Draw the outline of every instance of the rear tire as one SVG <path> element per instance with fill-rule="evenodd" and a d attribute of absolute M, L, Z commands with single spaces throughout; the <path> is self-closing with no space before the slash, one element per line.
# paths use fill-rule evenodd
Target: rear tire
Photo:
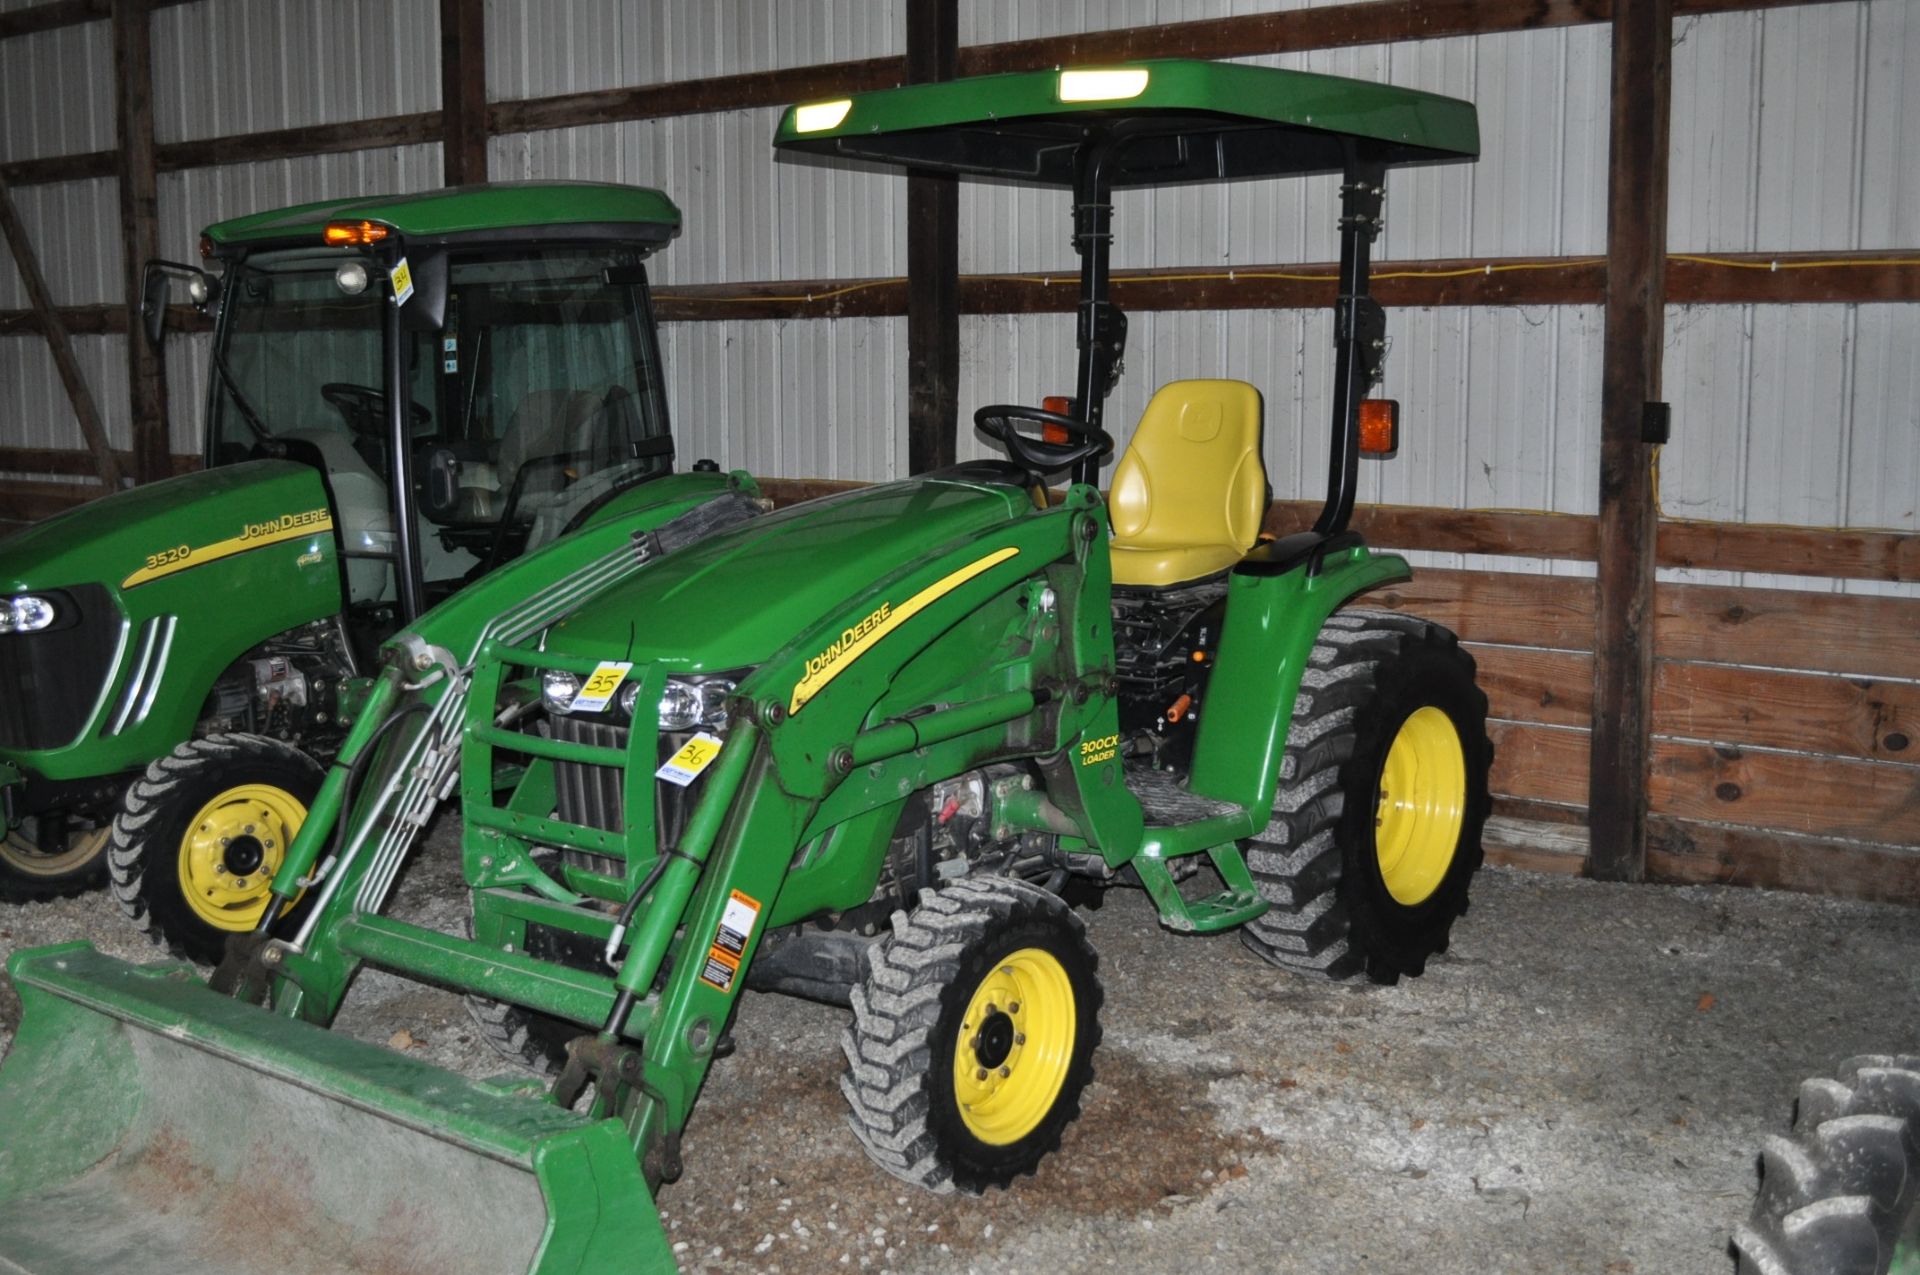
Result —
<path fill-rule="evenodd" d="M 251 932 L 267 904 L 271 881 L 325 776 L 317 761 L 287 743 L 258 735 L 228 734 L 187 742 L 153 763 L 128 790 L 112 825 L 108 857 L 112 892 L 122 909 L 157 944 L 204 965 L 219 962 L 230 934 Z"/>
<path fill-rule="evenodd" d="M 1285 969 L 1337 979 L 1360 975 L 1388 984 L 1423 973 L 1429 956 L 1447 950 L 1452 922 L 1467 909 L 1469 882 L 1482 861 L 1481 832 L 1489 810 L 1488 778 L 1493 750 L 1486 734 L 1486 698 L 1474 683 L 1475 664 L 1445 627 L 1397 613 L 1353 609 L 1329 617 L 1313 648 L 1296 703 L 1269 825 L 1243 845 L 1249 869 L 1271 907 L 1242 930 L 1243 942 L 1262 958 Z"/>
<path fill-rule="evenodd" d="M 0 902 L 19 903 L 73 896 L 94 889 L 105 881 L 107 869 L 108 827 L 103 826 L 70 832 L 64 849 L 49 855 L 23 830 L 8 831 L 0 845 Z"/>
<path fill-rule="evenodd" d="M 913 912 L 895 912 L 891 936 L 869 949 L 867 980 L 852 991 L 854 1020 L 841 1039 L 850 1068 L 840 1084 L 850 1106 L 849 1123 L 870 1158 L 894 1176 L 934 1192 L 978 1193 L 1034 1171 L 1079 1113 L 1081 1093 L 1092 1077 L 1091 1055 L 1100 1038 L 1097 957 L 1085 939 L 1083 923 L 1057 897 L 1021 880 L 994 877 L 965 879 L 936 890 L 924 890 Z"/>
<path fill-rule="evenodd" d="M 1733 1239 L 1740 1275 L 1915 1275 L 1920 1272 L 1920 1056 L 1862 1056 L 1841 1064 L 1836 1079 L 1810 1079 L 1800 1086 L 1793 1138 L 1769 1137 L 1762 1148 L 1760 1189 L 1749 1222 L 1736 1228 Z"/>

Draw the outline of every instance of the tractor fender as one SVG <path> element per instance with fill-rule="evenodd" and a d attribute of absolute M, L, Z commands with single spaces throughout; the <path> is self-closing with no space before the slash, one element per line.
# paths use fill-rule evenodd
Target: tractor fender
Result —
<path fill-rule="evenodd" d="M 1376 553 L 1358 543 L 1322 556 L 1310 555 L 1287 570 L 1271 573 L 1236 568 L 1229 577 L 1227 613 L 1197 735 L 1190 784 L 1191 791 L 1261 811 L 1271 808 L 1297 693 L 1307 661 L 1322 625 L 1336 610 L 1367 590 L 1412 578 L 1411 567 L 1399 555 Z"/>

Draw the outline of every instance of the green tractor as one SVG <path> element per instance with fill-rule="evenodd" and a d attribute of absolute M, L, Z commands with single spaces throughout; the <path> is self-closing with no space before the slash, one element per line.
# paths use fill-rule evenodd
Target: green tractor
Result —
<path fill-rule="evenodd" d="M 384 667 L 273 884 L 275 903 L 204 986 L 178 967 L 130 967 L 75 942 L 14 957 L 25 1019 L 1 1084 L 0 1205 L 0 1255 L 34 1271 L 114 1269 L 134 1242 L 147 1266 L 198 1266 L 195 1229 L 174 1222 L 247 1195 L 258 1175 L 299 1182 L 303 1262 L 346 1265 L 399 1250 L 460 1271 L 671 1270 L 652 1192 L 681 1172 L 681 1131 L 749 986 L 850 1006 L 843 1087 L 853 1132 L 881 1170 L 933 1191 L 979 1192 L 1033 1172 L 1077 1114 L 1101 1034 L 1098 960 L 1067 897 L 1109 886 L 1143 886 L 1169 930 L 1194 935 L 1236 930 L 1256 957 L 1294 972 L 1394 982 L 1445 949 L 1480 859 L 1491 749 L 1471 658 L 1436 624 L 1352 604 L 1410 569 L 1349 531 L 1364 419 L 1388 429 L 1392 410 L 1362 406 L 1384 347 L 1384 315 L 1367 288 L 1388 168 L 1473 159 L 1479 142 L 1472 105 L 1412 90 L 1280 70 L 1173 60 L 901 87 L 789 109 L 774 141 L 789 152 L 1023 181 L 1069 190 L 1082 266 L 1077 391 L 1064 410 L 988 405 L 974 419 L 1008 456 L 857 490 L 703 532 L 703 506 L 639 538 L 584 529 L 538 593 L 485 581 L 387 643 Z M 1261 396 L 1242 381 L 1180 381 L 1158 391 L 1103 497 L 1103 401 L 1121 365 L 1125 322 L 1107 294 L 1113 192 L 1146 184 L 1342 173 L 1336 370 L 1328 499 L 1313 527 L 1262 540 Z M 461 990 L 500 1049 L 551 1077 L 481 1085 L 325 1029 L 363 966 Z M 456 792 L 472 923 L 457 937 L 383 914 L 399 872 L 436 804 Z M 151 1181 L 164 1158 L 170 1218 L 152 1219 Z M 275 920 L 305 890 L 311 906 Z"/>
<path fill-rule="evenodd" d="M 147 268 L 147 335 L 162 339 L 170 278 L 184 276 L 201 308 L 216 311 L 203 471 L 116 495 L 32 527 L 0 545 L 0 787 L 6 805 L 0 898 L 20 900 L 74 893 L 107 875 L 128 914 L 178 953 L 216 961 L 227 934 L 254 928 L 276 871 L 369 684 L 381 641 L 496 567 L 584 523 L 683 508 L 726 485 L 718 473 L 671 478 L 673 447 L 643 260 L 679 232 L 679 210 L 660 192 L 628 186 L 547 183 L 495 185 L 301 206 L 217 223 L 200 242 L 221 273 L 160 261 Z"/>

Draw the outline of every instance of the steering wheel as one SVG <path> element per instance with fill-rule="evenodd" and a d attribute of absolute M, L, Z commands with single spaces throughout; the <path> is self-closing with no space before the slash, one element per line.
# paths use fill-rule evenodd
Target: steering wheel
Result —
<path fill-rule="evenodd" d="M 1067 414 L 1026 406 L 1000 404 L 982 407 L 973 415 L 976 427 L 1003 446 L 1012 460 L 1035 473 L 1042 475 L 1064 470 L 1086 459 L 1110 455 L 1115 442 L 1107 432 Z M 1054 442 L 1020 433 L 1021 425 L 1044 431 L 1048 426 L 1057 428 L 1069 434 L 1069 442 Z"/>
<path fill-rule="evenodd" d="M 360 436 L 377 439 L 385 437 L 386 397 L 382 391 L 371 387 L 350 383 L 335 382 L 322 384 L 320 394 L 326 402 L 340 411 L 350 430 Z M 416 402 L 409 402 L 410 418 L 413 425 L 426 424 L 431 418 L 430 410 Z"/>

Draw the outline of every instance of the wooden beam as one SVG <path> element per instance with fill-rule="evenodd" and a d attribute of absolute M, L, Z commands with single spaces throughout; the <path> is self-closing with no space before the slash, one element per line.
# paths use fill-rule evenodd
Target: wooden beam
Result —
<path fill-rule="evenodd" d="M 70 449 L 61 449 L 0 446 L 0 472 L 61 475 L 66 476 L 92 476 L 97 473 L 91 453 Z M 197 470 L 202 466 L 199 455 L 173 454 L 168 457 L 167 477 Z M 124 468 L 132 465 L 132 452 L 116 450 L 115 455 Z"/>
<path fill-rule="evenodd" d="M 1594 581 L 1585 578 L 1504 572 L 1421 570 L 1410 581 L 1389 585 L 1365 594 L 1357 605 L 1402 610 L 1444 624 L 1466 641 L 1581 651 L 1590 648 L 1594 630 Z"/>
<path fill-rule="evenodd" d="M 55 29 L 101 19 L 108 16 L 109 0 L 54 0 L 0 14 L 0 39 Z"/>
<path fill-rule="evenodd" d="M 1890 596 L 1702 585 L 1662 584 L 1654 595 L 1654 625 L 1659 653 L 1664 658 L 1702 662 L 1755 665 L 1855 676 L 1892 677 L 1920 680 L 1920 643 L 1911 637 L 1920 626 L 1920 600 Z"/>
<path fill-rule="evenodd" d="M 958 180 L 953 174 L 909 173 L 906 217 L 908 273 L 907 322 L 908 358 L 908 472 L 919 473 L 952 465 L 957 460 L 959 359 Z M 907 0 L 907 80 L 913 84 L 953 79 L 958 45 L 958 0 Z"/>
<path fill-rule="evenodd" d="M 620 88 L 569 93 L 541 98 L 494 102 L 489 107 L 489 128 L 495 134 L 548 130 L 582 125 L 779 106 L 815 97 L 858 92 L 897 85 L 905 80 L 905 59 L 898 56 Z"/>
<path fill-rule="evenodd" d="M 163 172 L 221 165 L 419 144 L 440 140 L 443 132 L 442 111 L 436 111 L 199 139 L 159 145 L 156 149 L 157 167 Z"/>
<path fill-rule="evenodd" d="M 1648 879 L 1673 884 L 1718 884 L 1790 890 L 1842 898 L 1920 906 L 1920 856 L 1913 849 L 1734 827 L 1655 815 L 1650 819 Z"/>
<path fill-rule="evenodd" d="M 109 18 L 111 0 L 51 0 L 49 2 L 0 13 L 0 39 L 61 28 Z M 191 0 L 152 0 L 149 8 L 156 9 L 192 2 Z"/>
<path fill-rule="evenodd" d="M 13 187 L 69 181 L 87 180 L 113 176 L 116 170 L 117 157 L 114 151 L 93 152 L 10 161 L 0 165 L 0 175 Z"/>
<path fill-rule="evenodd" d="M 1597 604 L 1590 818 L 1593 874 L 1600 879 L 1634 881 L 1644 878 L 1654 637 L 1652 619 L 1657 509 L 1653 492 L 1652 447 L 1642 432 L 1647 404 L 1659 399 L 1664 321 L 1672 18 L 1672 0 L 1617 0 L 1613 11 L 1608 193 L 1608 280 L 1602 377 Z"/>
<path fill-rule="evenodd" d="M 110 0 L 116 91 L 116 122 L 124 297 L 129 333 L 127 341 L 133 463 L 130 470 L 136 482 L 154 482 L 168 475 L 168 410 L 164 359 L 139 328 L 144 263 L 159 255 L 155 145 L 152 87 L 150 0 Z"/>
<path fill-rule="evenodd" d="M 443 181 L 448 187 L 480 182 L 487 179 L 488 123 L 486 79 L 484 0 L 440 0 Z"/>
<path fill-rule="evenodd" d="M 1669 301 L 1690 304 L 1846 304 L 1920 300 L 1919 248 L 1896 253 L 1851 251 L 1819 254 L 1719 254 L 1712 258 L 1670 257 Z M 1605 301 L 1606 264 L 1593 258 L 1480 259 L 1378 262 L 1374 294 L 1388 307 L 1598 305 Z M 1128 311 L 1150 311 L 1326 308 L 1331 305 L 1336 283 L 1333 263 L 1161 268 L 1114 272 L 1114 299 Z M 765 281 L 661 287 L 655 294 L 663 321 L 901 316 L 908 312 L 908 281 L 897 277 Z M 1077 302 L 1077 276 L 1072 272 L 959 277 L 958 310 L 968 314 L 1072 313 Z"/>
<path fill-rule="evenodd" d="M 24 480 L 0 480 L 0 522 L 29 524 L 66 511 L 106 494 L 106 489 L 95 484 L 73 484 Z"/>
<path fill-rule="evenodd" d="M 55 307 L 55 312 L 70 335 L 119 335 L 131 330 L 126 307 L 108 304 L 93 305 Z M 32 310 L 0 310 L 0 336 L 39 335 L 43 329 L 40 313 Z M 212 319 L 190 305 L 169 305 L 169 330 L 174 332 L 187 331 L 203 332 L 212 330 Z"/>
<path fill-rule="evenodd" d="M 121 470 L 110 446 L 96 405 L 72 351 L 70 339 L 55 309 L 37 258 L 27 238 L 4 178 L 0 178 L 0 230 L 9 244 L 32 307 L 38 313 L 41 326 L 84 437 L 97 463 L 97 476 L 107 490 L 118 490 L 122 484 Z"/>
<path fill-rule="evenodd" d="M 1658 735 L 1684 737 L 1737 747 L 1753 746 L 1874 761 L 1920 763 L 1920 682 L 1666 660 L 1657 661 L 1652 726 Z M 1910 640 L 1911 626 L 1880 635 L 1888 646 Z"/>
<path fill-rule="evenodd" d="M 968 47 L 961 52 L 961 73 L 967 75 L 1154 57 L 1230 58 L 1567 27 L 1605 22 L 1616 15 L 1611 0 L 1358 0 L 1352 3 L 1109 30 Z M 1673 0 L 1675 13 L 1698 15 L 1780 7 L 1804 0 Z M 1812 3 L 1833 3 L 1841 0 L 1807 0 Z"/>

